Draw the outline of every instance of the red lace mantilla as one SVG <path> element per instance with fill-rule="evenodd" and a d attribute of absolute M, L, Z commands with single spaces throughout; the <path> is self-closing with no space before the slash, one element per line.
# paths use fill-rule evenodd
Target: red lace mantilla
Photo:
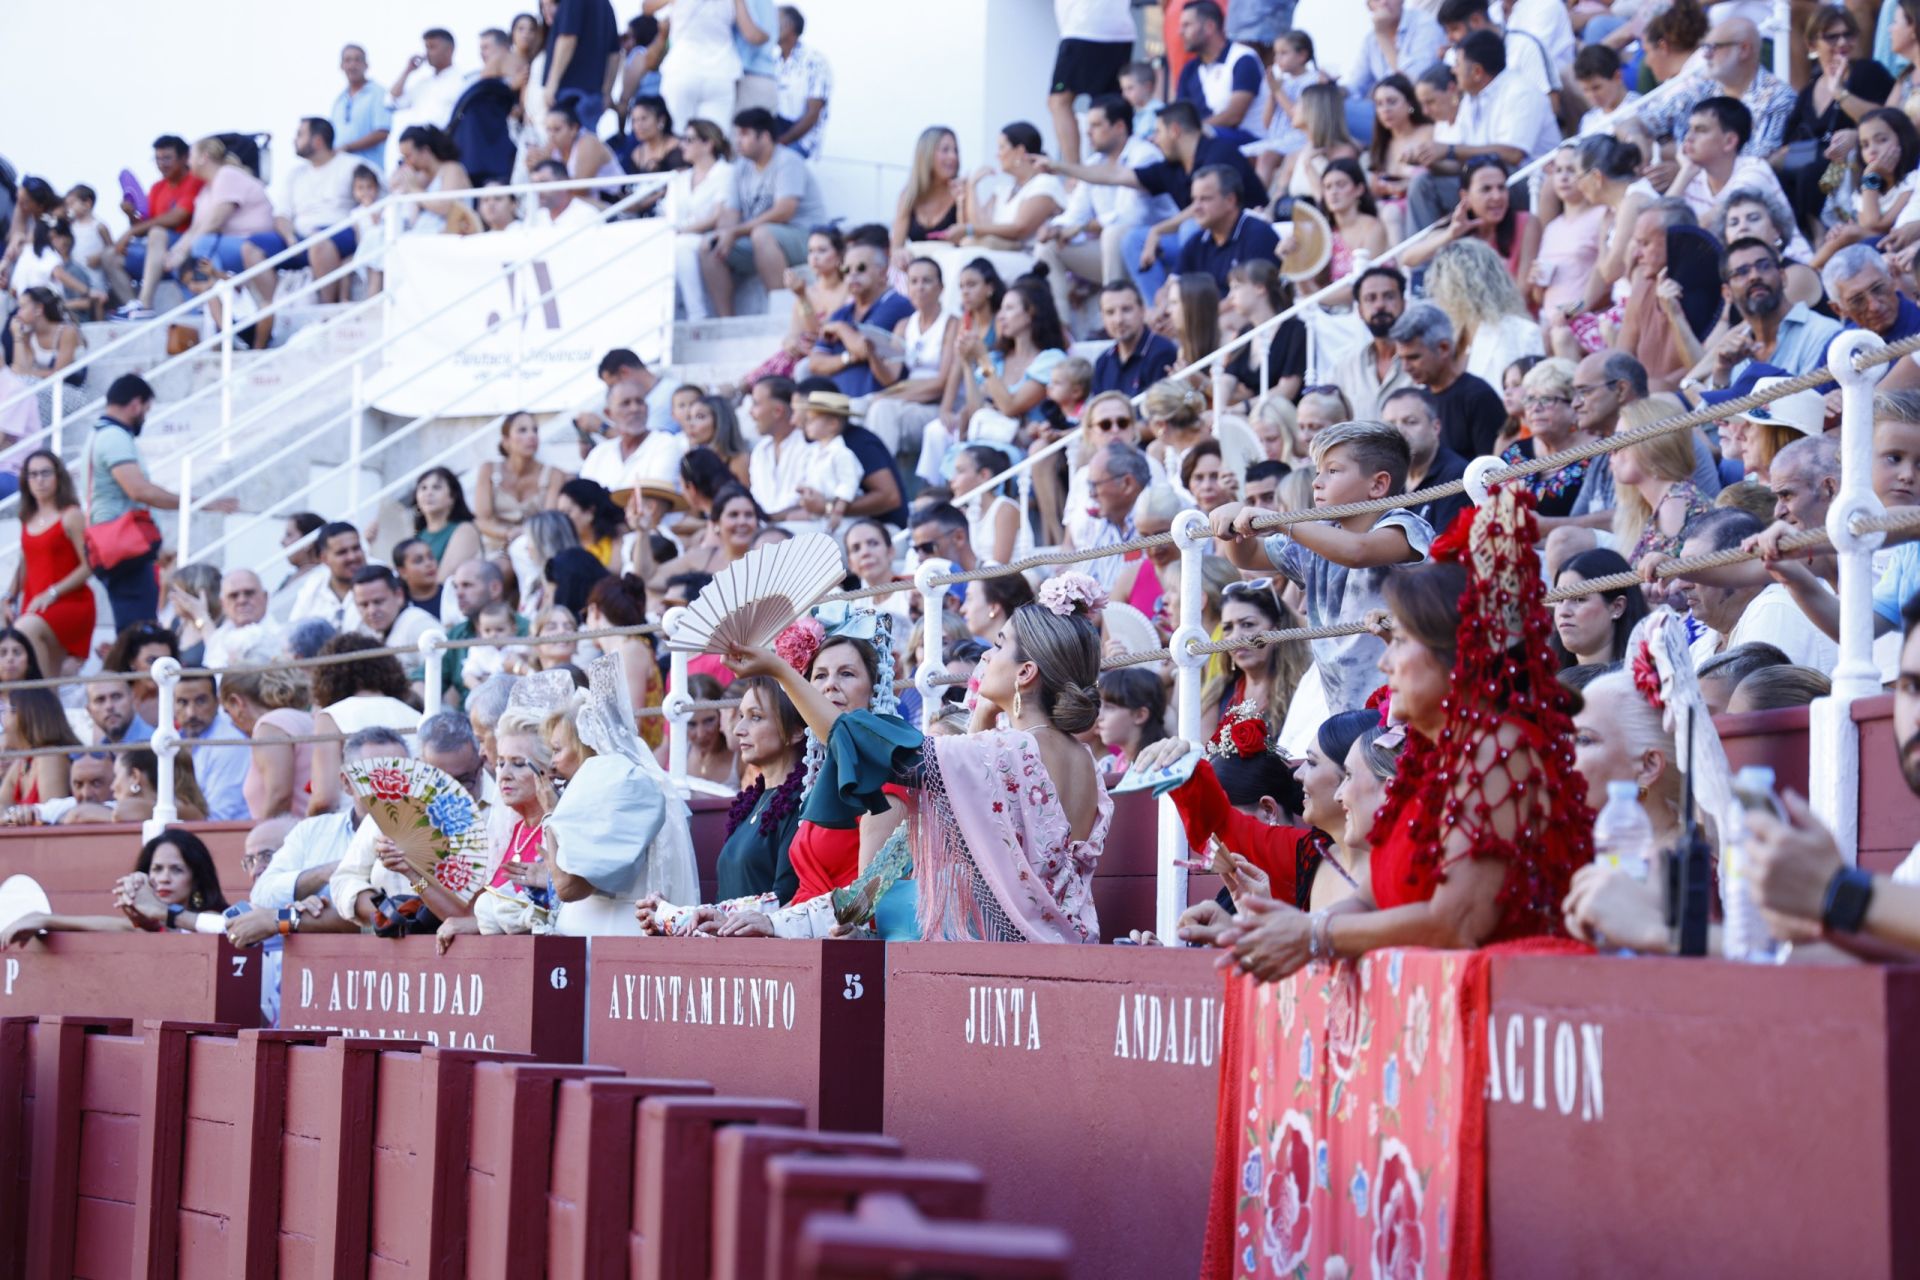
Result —
<path fill-rule="evenodd" d="M 1428 897 L 1446 870 L 1448 841 L 1457 829 L 1466 830 L 1468 856 L 1501 858 L 1507 866 L 1496 938 L 1563 933 L 1560 910 L 1574 870 L 1592 859 L 1592 813 L 1585 804 L 1573 757 L 1572 694 L 1555 677 L 1545 587 L 1534 548 L 1537 537 L 1531 494 L 1501 485 L 1482 508 L 1466 511 L 1432 548 L 1433 558 L 1461 563 L 1468 569 L 1469 584 L 1460 598 L 1456 656 L 1442 730 L 1433 742 L 1411 733 L 1378 819 L 1378 829 L 1391 833 L 1375 856 L 1374 867 L 1405 882 L 1386 886 L 1376 877 L 1376 896 L 1402 901 Z M 1501 836 L 1486 797 L 1497 773 L 1517 811 L 1512 835 Z M 1503 725 L 1509 726 L 1515 745 L 1498 747 L 1486 768 L 1475 765 Z M 1396 844 L 1402 856 L 1382 858 Z"/>

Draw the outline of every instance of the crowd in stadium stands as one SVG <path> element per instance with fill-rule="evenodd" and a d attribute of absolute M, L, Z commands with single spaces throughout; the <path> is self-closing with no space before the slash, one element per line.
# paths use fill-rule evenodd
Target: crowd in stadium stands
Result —
<path fill-rule="evenodd" d="M 139 375 L 116 378 L 77 465 L 43 449 L 18 465 L 22 555 L 0 635 L 0 682 L 182 661 L 174 703 L 182 815 L 263 822 L 252 910 L 381 931 L 670 931 L 1097 939 L 1087 887 L 1111 813 L 1104 788 L 1136 762 L 1176 759 L 1168 662 L 1099 673 L 1100 655 L 1166 644 L 1191 566 L 1167 546 L 954 585 L 933 618 L 907 579 L 929 559 L 970 571 L 1047 547 L 1115 548 L 1204 511 L 1203 620 L 1215 637 L 1366 622 L 1360 634 L 1253 644 L 1210 660 L 1204 698 L 1209 760 L 1177 794 L 1191 837 L 1228 839 L 1235 890 L 1181 925 L 1267 977 L 1327 956 L 1563 931 L 1656 949 L 1658 900 L 1617 869 L 1589 867 L 1586 830 L 1610 783 L 1635 782 L 1663 841 L 1684 825 L 1674 745 L 1636 668 L 1635 626 L 1651 613 L 1682 632 L 1707 711 L 1799 706 L 1828 692 L 1840 622 L 1833 557 L 1781 555 L 1783 535 L 1822 527 L 1841 483 L 1835 384 L 1511 481 L 1510 520 L 1465 533 L 1465 496 L 1272 531 L 1258 516 L 1386 498 L 1461 478 L 1474 457 L 1530 462 L 1822 369 L 1836 337 L 1859 328 L 1890 342 L 1919 334 L 1920 0 L 1795 6 L 1796 30 L 1761 35 L 1767 4 L 1375 0 L 1351 66 L 1323 66 L 1288 0 L 1188 0 L 1163 33 L 1179 60 L 1147 59 L 1131 0 L 1054 0 L 1061 38 L 1046 96 L 1008 102 L 990 161 L 969 168 L 949 127 L 924 128 L 890 223 L 837 225 L 819 163 L 839 131 L 832 64 L 795 7 L 743 0 L 648 0 L 622 30 L 608 0 L 550 0 L 479 38 L 478 71 L 439 27 L 387 84 L 347 45 L 340 96 L 297 126 L 297 166 L 270 196 L 246 138 L 155 139 L 151 189 L 127 191 L 114 227 L 93 190 L 28 176 L 10 184 L 0 400 L 52 382 L 87 349 L 82 319 L 147 317 L 169 277 L 192 292 L 344 222 L 280 272 L 333 273 L 374 230 L 353 215 L 394 190 L 442 196 L 408 208 L 404 234 L 469 234 L 595 220 L 624 190 L 490 197 L 487 188 L 534 179 L 670 175 L 623 215 L 670 222 L 679 308 L 689 320 L 790 305 L 789 325 L 760 365 L 704 386 L 614 349 L 599 364 L 605 404 L 577 415 L 510 414 L 466 466 L 426 470 L 411 490 L 412 532 L 391 542 L 320 511 L 287 519 L 290 575 L 271 590 L 252 571 L 173 563 L 144 514 L 180 503 L 144 471 L 137 440 L 156 393 Z M 688 774 L 738 796 L 720 866 L 721 903 L 694 904 L 662 869 L 685 842 L 686 809 L 662 798 L 663 720 L 642 714 L 637 746 L 589 665 L 619 671 L 634 711 L 661 707 L 669 665 L 657 636 L 572 637 L 657 620 L 754 550 L 811 531 L 841 544 L 848 585 L 896 589 L 801 621 L 778 648 L 695 658 L 687 693 L 734 703 L 691 716 Z M 4 748 L 65 750 L 8 757 L 0 798 L 10 825 L 145 818 L 162 767 L 150 751 L 94 752 L 154 734 L 160 694 L 149 678 L 6 694 Z M 413 752 L 449 772 L 492 812 L 493 885 L 473 897 L 415 880 L 341 780 L 356 759 Z M 1801 804 L 1754 821 L 1762 896 L 1792 935 L 1916 941 L 1906 888 L 1859 883 Z M 1873 491 L 1889 509 L 1920 505 L 1920 357 L 1876 367 Z M 201 895 L 191 839 L 149 851 L 120 893 L 129 928 Z M 1912 633 L 1920 544 L 1899 542 L 1875 560 L 1875 626 Z M 1904 754 L 1920 724 L 1920 652 L 1891 636 L 1877 649 Z M 1008 802 L 1043 838 L 998 841 L 1002 803 L 966 805 L 984 766 L 1041 778 Z M 919 691 L 889 692 L 924 656 L 962 676 L 923 741 Z M 444 706 L 429 707 L 417 640 L 432 627 L 479 644 L 440 655 Z M 975 860 L 955 902 L 911 898 L 916 869 Z M 1517 662 L 1492 662 L 1485 725 L 1448 690 L 1479 675 L 1503 626 Z M 618 857 L 594 844 L 586 798 L 633 819 Z M 1644 583 L 1543 604 L 1540 591 L 1632 569 Z M 1663 578 L 1663 562 L 1745 546 L 1761 559 Z M 383 284 L 375 269 L 333 281 L 321 301 L 363 298 Z M 1585 787 L 1560 788 L 1557 734 L 1572 737 Z M 0 430 L 26 436 L 49 406 L 27 394 Z M 994 476 L 1078 430 L 1018 487 Z M 1219 374 L 1191 364 L 1267 324 Z M 276 293 L 270 272 L 232 302 L 250 313 Z M 1315 311 L 1270 325 L 1299 298 L 1338 282 Z M 227 927 L 244 942 L 273 932 L 236 908 Z"/>

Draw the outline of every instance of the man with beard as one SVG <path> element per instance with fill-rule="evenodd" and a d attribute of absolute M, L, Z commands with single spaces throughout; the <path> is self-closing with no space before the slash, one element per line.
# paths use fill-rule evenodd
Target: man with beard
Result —
<path fill-rule="evenodd" d="M 1408 386 L 1388 393 L 1381 401 L 1378 417 L 1398 430 L 1409 445 L 1409 465 L 1404 489 L 1409 493 L 1465 478 L 1467 460 L 1443 443 L 1441 422 L 1434 396 L 1420 387 Z M 1472 499 L 1463 492 L 1415 506 L 1411 509 L 1437 531 L 1448 530 L 1459 513 L 1471 505 Z"/>
<path fill-rule="evenodd" d="M 1403 274 L 1392 266 L 1373 266 L 1361 274 L 1355 286 L 1356 311 L 1374 339 L 1336 363 L 1330 381 L 1346 393 L 1356 421 L 1379 418 L 1380 408 L 1393 392 L 1415 385 L 1403 367 L 1390 334 L 1406 307 L 1406 282 Z"/>
<path fill-rule="evenodd" d="M 1431 302 L 1420 302 L 1408 309 L 1394 324 L 1389 333 L 1408 378 L 1431 393 L 1443 428 L 1443 439 L 1449 448 L 1469 459 L 1493 453 L 1494 442 L 1505 422 L 1507 412 L 1499 394 L 1480 377 L 1458 370 L 1455 361 L 1455 328 L 1445 312 Z"/>
<path fill-rule="evenodd" d="M 1803 303 L 1786 304 L 1783 266 L 1776 249 L 1758 238 L 1737 239 L 1727 250 L 1722 271 L 1724 297 L 1744 318 L 1727 332 L 1709 357 L 1708 386 L 1717 390 L 1729 388 L 1752 362 L 1771 364 L 1793 377 L 1817 367 L 1830 341 L 1842 330 L 1841 322 L 1814 312 Z M 1690 381 L 1682 387 L 1692 393 L 1697 385 Z"/>
<path fill-rule="evenodd" d="M 251 752 L 246 748 L 208 745 L 217 740 L 246 740 L 220 706 L 215 680 L 209 676 L 183 676 L 175 687 L 175 727 L 187 746 L 191 744 L 194 775 L 207 801 L 209 821 L 246 820 L 250 810 L 244 794 L 244 782 L 250 766 Z"/>

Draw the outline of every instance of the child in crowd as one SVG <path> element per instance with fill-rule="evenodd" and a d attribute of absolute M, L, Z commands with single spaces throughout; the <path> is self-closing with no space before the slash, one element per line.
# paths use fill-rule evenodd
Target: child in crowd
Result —
<path fill-rule="evenodd" d="M 1038 407 L 1040 422 L 1033 429 L 1026 446 L 1033 452 L 1052 444 L 1079 426 L 1091 389 L 1093 366 L 1083 357 L 1069 357 L 1055 364 L 1047 382 L 1047 397 Z M 1066 449 L 1043 461 L 1033 469 L 1033 489 L 1044 535 L 1051 544 L 1059 545 L 1064 535 L 1063 512 L 1069 475 Z"/>
<path fill-rule="evenodd" d="M 1250 522 L 1263 513 L 1239 503 L 1226 503 L 1210 515 L 1214 536 L 1225 544 L 1232 563 L 1244 570 L 1274 569 L 1304 589 L 1309 626 L 1318 627 L 1361 622 L 1371 610 L 1385 608 L 1382 587 L 1388 566 L 1422 561 L 1435 534 L 1422 518 L 1404 509 L 1325 522 L 1299 523 L 1257 539 Z M 1379 422 L 1341 422 L 1316 433 L 1312 444 L 1314 505 L 1323 507 L 1378 499 L 1403 493 L 1409 461 L 1408 445 L 1397 429 Z M 1365 633 L 1311 642 L 1331 713 L 1361 708 L 1382 680 L 1378 666 L 1385 645 L 1376 635 Z"/>
<path fill-rule="evenodd" d="M 93 285 L 104 286 L 108 278 L 106 272 L 107 257 L 114 239 L 95 215 L 96 193 L 91 187 L 81 184 L 73 187 L 64 197 L 67 218 L 72 229 L 74 243 L 73 258 L 85 270 Z M 117 304 L 127 299 L 113 296 L 112 301 Z"/>
<path fill-rule="evenodd" d="M 1156 97 L 1157 73 L 1152 64 L 1144 62 L 1132 62 L 1124 66 L 1119 73 L 1121 93 L 1133 110 L 1133 137 L 1150 141 L 1162 106 Z"/>
<path fill-rule="evenodd" d="M 1582 93 L 1593 106 L 1581 119 L 1578 131 L 1581 135 L 1602 130 L 1607 117 L 1621 107 L 1638 100 L 1641 95 L 1629 91 L 1622 77 L 1622 63 L 1617 51 L 1603 44 L 1595 43 L 1582 46 L 1573 62 L 1573 74 Z"/>
<path fill-rule="evenodd" d="M 67 309 L 76 315 L 87 315 L 97 321 L 103 318 L 108 297 L 99 277 L 80 263 L 75 254 L 76 238 L 68 221 L 62 217 L 53 224 L 48 237 L 51 246 L 60 261 L 53 269 L 53 283 L 58 286 Z"/>
<path fill-rule="evenodd" d="M 1295 107 L 1303 91 L 1320 79 L 1314 66 L 1315 52 L 1311 36 L 1303 31 L 1287 31 L 1278 36 L 1273 48 L 1273 64 L 1269 75 L 1270 95 L 1264 138 L 1245 149 L 1257 158 L 1256 166 L 1263 180 L 1271 181 L 1272 173 L 1286 156 L 1304 147 L 1309 140 L 1293 119 Z"/>
<path fill-rule="evenodd" d="M 376 216 L 370 210 L 383 196 L 382 182 L 376 170 L 364 164 L 355 168 L 351 182 L 351 193 L 355 207 L 353 229 L 358 246 L 366 246 L 384 243 Z M 378 295 L 383 286 L 383 270 L 370 266 L 361 266 L 355 272 L 363 279 L 366 297 Z"/>
<path fill-rule="evenodd" d="M 1059 407 L 1069 426 L 1078 426 L 1087 397 L 1090 395 L 1093 370 L 1091 362 L 1084 358 L 1071 356 L 1055 364 L 1047 384 L 1047 399 Z"/>
<path fill-rule="evenodd" d="M 689 384 L 676 388 L 671 399 L 671 422 L 651 425 L 656 429 L 675 434 L 686 434 L 694 407 L 703 399 L 704 393 L 700 386 Z"/>
<path fill-rule="evenodd" d="M 1143 749 L 1167 736 L 1167 694 L 1159 675 L 1148 667 L 1127 667 L 1104 672 L 1098 679 L 1102 705 L 1095 724 L 1101 745 L 1109 752 L 1099 763 L 1112 778 L 1123 775 Z"/>
<path fill-rule="evenodd" d="M 512 643 L 516 637 L 515 616 L 511 605 L 502 600 L 485 604 L 475 619 L 475 635 L 492 643 L 469 648 L 461 671 L 461 680 L 468 691 L 476 690 L 488 677 L 505 669 L 507 657 L 501 646 Z"/>
<path fill-rule="evenodd" d="M 804 429 L 809 445 L 803 453 L 801 476 L 795 487 L 804 500 L 817 495 L 825 502 L 824 527 L 829 532 L 835 531 L 852 501 L 859 495 L 865 470 L 843 438 L 851 413 L 851 403 L 845 395 L 815 391 L 807 401 Z"/>

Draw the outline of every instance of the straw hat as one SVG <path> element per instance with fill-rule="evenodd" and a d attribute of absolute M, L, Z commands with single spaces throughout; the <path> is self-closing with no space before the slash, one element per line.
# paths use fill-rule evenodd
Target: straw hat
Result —
<path fill-rule="evenodd" d="M 1292 283 L 1314 278 L 1330 262 L 1332 231 L 1324 214 L 1316 206 L 1301 200 L 1292 203 L 1290 231 L 1281 238 L 1292 240 L 1279 260 L 1281 275 Z"/>
<path fill-rule="evenodd" d="M 656 480 L 641 480 L 636 487 L 640 497 L 658 500 L 665 504 L 670 512 L 683 512 L 689 508 L 689 501 L 681 491 L 672 485 Z M 624 489 L 615 492 L 614 498 L 624 509 L 634 490 Z"/>
<path fill-rule="evenodd" d="M 811 413 L 821 413 L 850 420 L 853 411 L 851 400 L 847 395 L 836 392 L 815 391 L 809 394 L 805 402 L 805 409 Z"/>

